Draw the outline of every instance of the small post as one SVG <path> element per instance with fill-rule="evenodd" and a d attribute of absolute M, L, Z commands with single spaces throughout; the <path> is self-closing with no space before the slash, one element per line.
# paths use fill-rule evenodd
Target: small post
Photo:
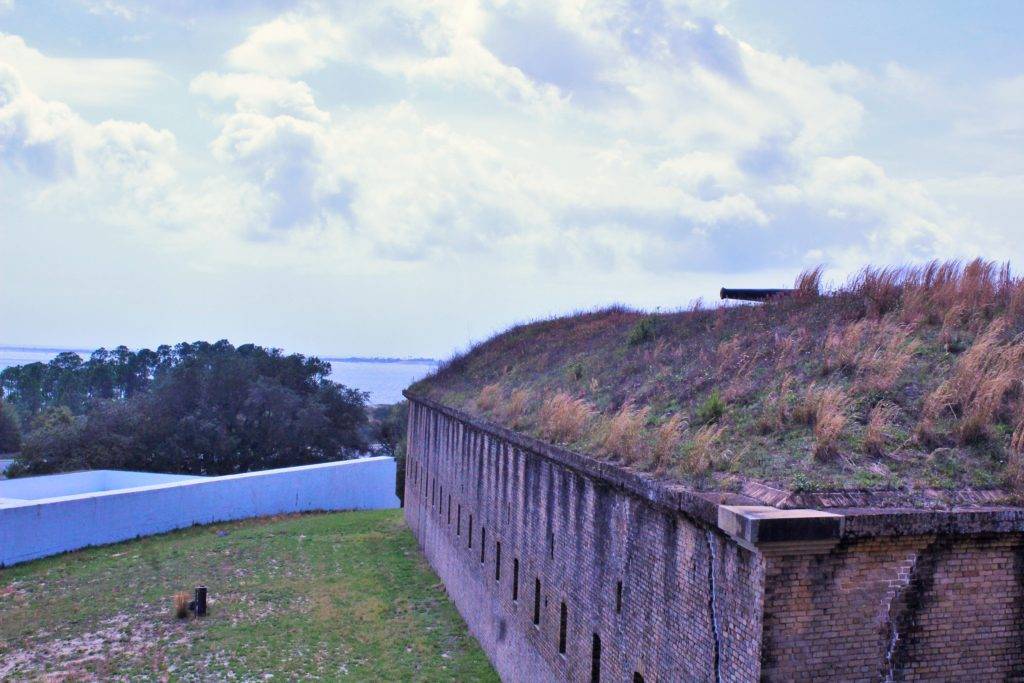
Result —
<path fill-rule="evenodd" d="M 207 586 L 201 585 L 195 588 L 194 596 L 195 612 L 197 617 L 205 616 L 207 612 Z"/>

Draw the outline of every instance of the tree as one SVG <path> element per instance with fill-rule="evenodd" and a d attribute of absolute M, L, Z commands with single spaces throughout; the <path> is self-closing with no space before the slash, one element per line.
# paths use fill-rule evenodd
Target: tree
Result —
<path fill-rule="evenodd" d="M 10 404 L 0 399 L 0 453 L 10 453 L 19 451 L 21 446 L 21 431 L 19 419 L 14 407 Z"/>
<path fill-rule="evenodd" d="M 382 452 L 394 458 L 396 462 L 396 493 L 404 506 L 405 465 L 406 461 L 408 412 L 409 408 L 407 400 L 392 405 L 378 406 L 374 411 L 374 436 L 379 447 Z"/>
<path fill-rule="evenodd" d="M 59 366 L 44 366 L 65 386 L 80 386 L 81 392 L 45 388 L 32 431 L 25 437 L 18 472 L 32 474 L 82 468 L 130 468 L 154 471 L 216 475 L 352 458 L 368 449 L 366 394 L 329 381 L 330 364 L 296 354 L 285 356 L 279 351 L 248 344 L 237 348 L 222 340 L 214 344 L 199 342 L 136 352 L 120 347 L 111 355 L 98 350 L 84 363 L 63 359 Z M 3 378 L 21 391 L 32 389 L 20 375 Z"/>

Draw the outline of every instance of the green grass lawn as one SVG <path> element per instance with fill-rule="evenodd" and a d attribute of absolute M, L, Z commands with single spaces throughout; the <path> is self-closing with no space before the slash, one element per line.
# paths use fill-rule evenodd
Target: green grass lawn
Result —
<path fill-rule="evenodd" d="M 0 570 L 0 680 L 260 680 L 497 681 L 497 676 L 420 553 L 398 510 L 289 516 L 211 525 L 45 559 Z M 178 621 L 172 614 L 172 595 L 201 583 L 209 587 L 209 616 Z"/>

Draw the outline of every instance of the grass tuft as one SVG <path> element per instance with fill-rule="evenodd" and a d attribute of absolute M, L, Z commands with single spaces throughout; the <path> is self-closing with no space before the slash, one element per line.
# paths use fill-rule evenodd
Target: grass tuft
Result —
<path fill-rule="evenodd" d="M 554 443 L 572 443 L 581 439 L 595 412 L 593 406 L 581 399 L 576 399 L 563 391 L 550 397 L 543 402 L 538 412 L 538 422 L 541 435 L 546 439 Z"/>
<path fill-rule="evenodd" d="M 640 459 L 645 449 L 644 428 L 648 417 L 649 411 L 648 407 L 638 408 L 633 404 L 627 401 L 609 422 L 603 441 L 603 449 L 607 454 L 619 457 L 628 463 L 635 463 Z"/>
<path fill-rule="evenodd" d="M 681 414 L 676 413 L 658 427 L 655 433 L 655 439 L 652 454 L 652 465 L 655 471 L 660 474 L 664 473 L 677 456 L 682 439 L 682 433 L 685 426 L 685 420 Z"/>

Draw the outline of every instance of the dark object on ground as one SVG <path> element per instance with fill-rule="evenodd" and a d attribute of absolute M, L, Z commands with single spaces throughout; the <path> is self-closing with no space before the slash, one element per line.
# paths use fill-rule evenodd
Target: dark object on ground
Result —
<path fill-rule="evenodd" d="M 774 288 L 761 289 L 737 288 L 720 288 L 720 298 L 734 300 L 762 302 L 774 298 L 793 294 L 797 290 Z"/>
<path fill-rule="evenodd" d="M 207 610 L 207 587 L 202 585 L 195 587 L 194 598 L 188 605 L 188 610 L 192 612 L 198 617 L 206 616 Z"/>

